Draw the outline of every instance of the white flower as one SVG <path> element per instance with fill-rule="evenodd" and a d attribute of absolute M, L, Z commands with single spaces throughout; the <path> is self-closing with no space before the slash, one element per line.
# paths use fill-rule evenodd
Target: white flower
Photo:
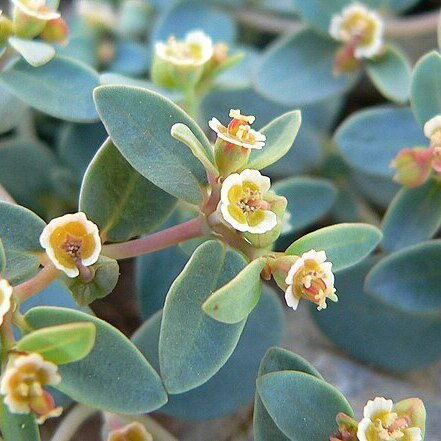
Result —
<path fill-rule="evenodd" d="M 431 140 L 434 135 L 439 134 L 438 136 L 441 138 L 441 115 L 436 115 L 436 116 L 427 121 L 424 125 L 424 135 Z"/>
<path fill-rule="evenodd" d="M 216 132 L 218 137 L 229 143 L 249 149 L 261 149 L 265 144 L 266 136 L 257 131 L 253 130 L 250 126 L 255 120 L 255 116 L 249 116 L 241 115 L 239 110 L 231 109 L 229 115 L 232 119 L 226 128 L 219 120 L 213 117 L 208 124 L 210 128 Z"/>
<path fill-rule="evenodd" d="M 44 229 L 40 237 L 40 243 L 55 266 L 58 269 L 66 273 L 68 277 L 74 278 L 78 276 L 80 272 L 78 267 L 82 266 L 86 267 L 96 263 L 101 251 L 101 241 L 99 235 L 98 227 L 92 222 L 87 219 L 84 213 L 79 212 L 74 214 L 68 214 L 58 218 L 53 219 Z"/>
<path fill-rule="evenodd" d="M 31 17 L 37 18 L 43 20 L 51 20 L 59 18 L 62 15 L 48 6 L 46 0 L 11 0 L 14 5 L 21 11 L 27 15 Z"/>
<path fill-rule="evenodd" d="M 328 298 L 333 301 L 339 300 L 335 294 L 334 281 L 334 275 L 332 272 L 332 262 L 326 262 L 326 255 L 325 251 L 320 251 L 310 250 L 297 259 L 288 272 L 285 282 L 288 286 L 285 292 L 285 298 L 287 305 L 296 310 L 300 299 L 303 296 L 317 305 L 318 310 L 327 308 L 326 299 Z"/>
<path fill-rule="evenodd" d="M 61 415 L 62 408 L 55 408 L 52 397 L 47 392 L 43 390 L 43 386 L 50 385 L 56 385 L 62 380 L 57 371 L 57 366 L 50 362 L 44 360 L 40 354 L 36 353 L 32 353 L 27 355 L 21 355 L 13 358 L 9 363 L 1 379 L 0 388 L 0 393 L 5 396 L 4 400 L 12 413 L 25 414 L 29 413 L 33 411 L 40 417 L 39 422 L 43 422 L 46 418 Z"/>
<path fill-rule="evenodd" d="M 213 55 L 213 44 L 211 38 L 201 31 L 194 31 L 187 34 L 184 41 L 177 40 L 174 36 L 169 37 L 166 43 L 162 42 L 157 42 L 155 45 L 155 52 L 158 57 L 175 65 L 180 66 L 201 66 L 211 59 Z"/>
<path fill-rule="evenodd" d="M 7 280 L 3 279 L 0 279 L 0 326 L 3 322 L 3 319 L 5 315 L 9 310 L 11 305 L 11 298 L 13 290 L 13 289 L 10 285 Z"/>
<path fill-rule="evenodd" d="M 220 210 L 224 220 L 230 225 L 238 231 L 259 234 L 265 233 L 273 228 L 277 225 L 277 218 L 275 213 L 270 210 L 269 204 L 263 199 L 263 195 L 270 189 L 270 178 L 261 175 L 259 171 L 255 170 L 245 169 L 240 174 L 236 173 L 232 174 L 226 178 L 222 185 L 221 193 Z"/>
<path fill-rule="evenodd" d="M 370 10 L 360 3 L 353 3 L 343 9 L 340 15 L 334 15 L 331 20 L 329 31 L 330 35 L 335 39 L 355 46 L 354 51 L 355 58 L 371 58 L 379 54 L 383 46 L 384 23 L 380 16 L 374 11 Z"/>
<path fill-rule="evenodd" d="M 418 427 L 411 427 L 412 421 L 409 415 L 401 415 L 395 412 L 393 402 L 382 397 L 377 397 L 373 400 L 368 401 L 364 409 L 363 417 L 358 426 L 357 435 L 358 441 L 422 441 L 422 430 Z"/>

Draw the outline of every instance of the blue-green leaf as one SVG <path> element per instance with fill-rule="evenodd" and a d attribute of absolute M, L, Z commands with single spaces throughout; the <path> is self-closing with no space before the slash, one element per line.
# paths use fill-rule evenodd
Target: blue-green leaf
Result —
<path fill-rule="evenodd" d="M 32 414 L 21 414 L 11 413 L 4 402 L 0 399 L 0 427 L 2 435 L 4 441 L 17 441 L 21 440 L 32 441 L 40 441 L 40 436 L 38 427 L 35 418 Z"/>
<path fill-rule="evenodd" d="M 170 289 L 165 302 L 159 345 L 159 356 L 162 376 L 168 392 L 175 394 L 185 392 L 203 384 L 213 376 L 225 363 L 233 352 L 245 324 L 245 320 L 235 324 L 226 324 L 218 322 L 207 316 L 202 309 L 202 305 L 211 293 L 223 286 L 236 276 L 245 267 L 246 262 L 242 256 L 233 250 L 228 250 L 219 242 L 209 241 L 197 248 L 182 272 L 175 281 Z"/>
<path fill-rule="evenodd" d="M 138 76 L 144 73 L 148 70 L 150 59 L 150 55 L 149 51 L 145 46 L 133 41 L 122 41 L 117 42 L 115 46 L 115 55 L 108 69 L 113 72 L 129 75 Z"/>
<path fill-rule="evenodd" d="M 394 171 L 390 166 L 390 162 L 402 148 L 417 145 L 425 145 L 426 141 L 409 108 L 399 108 L 388 106 L 379 106 L 354 113 L 340 125 L 334 137 L 335 142 L 344 159 L 350 166 L 369 174 L 387 177 L 393 177 Z"/>
<path fill-rule="evenodd" d="M 171 127 L 178 122 L 186 124 L 192 131 L 207 151 L 211 151 L 211 145 L 202 131 L 190 117 L 172 102 L 156 93 L 145 89 L 127 86 L 118 86 L 102 86 L 96 89 L 94 95 L 98 111 L 114 143 L 133 168 L 156 185 L 174 196 L 193 204 L 199 204 L 202 200 L 202 188 L 207 184 L 206 175 L 202 166 L 192 153 L 170 135 Z"/>
<path fill-rule="evenodd" d="M 413 72 L 411 88 L 411 103 L 416 118 L 422 126 L 431 118 L 441 113 L 441 89 L 439 85 L 439 81 L 441 74 L 441 56 L 437 51 L 432 51 L 421 58 L 417 63 Z"/>
<path fill-rule="evenodd" d="M 366 70 L 369 77 L 379 91 L 387 98 L 398 103 L 405 103 L 409 99 L 411 78 L 411 66 L 409 61 L 401 51 L 395 47 L 389 45 L 385 47 L 383 54 L 371 60 L 368 60 L 366 64 Z"/>
<path fill-rule="evenodd" d="M 367 224 L 359 223 L 343 223 L 322 228 L 306 235 L 295 241 L 286 251 L 287 254 L 300 255 L 312 249 L 325 251 L 327 256 L 327 260 L 333 263 L 333 272 L 338 271 L 353 265 L 364 259 L 378 244 L 382 237 L 381 232 L 375 227 Z"/>
<path fill-rule="evenodd" d="M 4 85 L 0 83 L 0 134 L 5 133 L 14 128 L 20 123 L 26 110 L 27 106 L 20 100 L 8 91 L 8 90 Z"/>
<path fill-rule="evenodd" d="M 15 37 L 10 37 L 8 40 L 9 44 L 33 67 L 38 67 L 43 65 L 47 63 L 55 56 L 56 52 L 54 48 L 50 45 L 41 41 L 27 40 Z"/>
<path fill-rule="evenodd" d="M 6 87 L 12 93 L 29 105 L 52 116 L 74 122 L 90 122 L 98 119 L 92 96 L 93 89 L 99 85 L 98 74 L 86 65 L 72 59 L 56 56 L 48 63 L 36 69 L 31 66 L 25 61 L 21 60 L 11 65 L 0 74 L 0 83 Z"/>
<path fill-rule="evenodd" d="M 430 238 L 437 232 L 441 225 L 441 187 L 440 183 L 434 180 L 430 180 L 420 187 L 410 189 L 406 188 L 401 189 L 392 202 L 387 211 L 383 220 L 382 228 L 383 232 L 383 245 L 386 251 L 390 252 L 398 250 L 407 246 L 419 243 Z"/>
<path fill-rule="evenodd" d="M 116 413 L 131 414 L 150 412 L 162 406 L 168 400 L 159 376 L 148 362 L 130 341 L 119 331 L 104 321 L 84 313 L 64 308 L 48 307 L 38 307 L 30 310 L 25 316 L 26 321 L 34 328 L 38 329 L 43 327 L 75 322 L 92 322 L 96 327 L 96 338 L 95 345 L 91 353 L 81 361 L 60 366 L 59 370 L 62 380 L 57 388 L 76 400 L 90 406 Z"/>
<path fill-rule="evenodd" d="M 349 89 L 355 79 L 355 75 L 341 75 L 337 77 L 333 73 L 334 58 L 338 47 L 338 43 L 329 38 L 316 33 L 310 29 L 306 29 L 283 39 L 270 46 L 263 55 L 255 76 L 255 86 L 261 95 L 278 103 L 289 105 L 302 105 L 330 98 L 341 94 Z"/>

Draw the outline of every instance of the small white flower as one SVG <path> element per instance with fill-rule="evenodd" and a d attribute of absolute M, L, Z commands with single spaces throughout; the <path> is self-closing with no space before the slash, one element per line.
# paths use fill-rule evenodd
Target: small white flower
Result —
<path fill-rule="evenodd" d="M 335 294 L 334 281 L 334 275 L 332 272 L 332 262 L 326 262 L 326 255 L 325 251 L 320 251 L 310 250 L 297 259 L 288 272 L 285 282 L 288 286 L 285 292 L 285 299 L 288 306 L 296 310 L 300 299 L 303 296 L 317 305 L 318 310 L 327 308 L 326 299 L 328 298 L 333 301 L 339 300 Z"/>
<path fill-rule="evenodd" d="M 85 213 L 79 212 L 74 214 L 68 214 L 58 218 L 53 219 L 44 229 L 40 237 L 40 244 L 45 249 L 48 256 L 56 268 L 66 273 L 68 277 L 73 278 L 79 276 L 79 266 L 81 265 L 86 267 L 96 263 L 101 252 L 101 241 L 99 235 L 98 227 L 92 222 L 87 219 Z"/>
<path fill-rule="evenodd" d="M 440 132 L 440 137 L 441 135 L 441 115 L 436 115 L 436 116 L 427 121 L 424 125 L 424 134 L 427 138 L 431 139 L 433 135 L 434 135 L 438 132 Z"/>
<path fill-rule="evenodd" d="M 27 15 L 31 17 L 37 18 L 43 20 L 51 20 L 59 18 L 62 15 L 48 6 L 46 0 L 11 0 L 14 5 L 21 11 Z"/>
<path fill-rule="evenodd" d="M 3 279 L 0 279 L 0 326 L 3 322 L 3 319 L 5 315 L 9 310 L 11 306 L 11 298 L 13 290 L 13 289 L 10 285 L 7 280 Z"/>
<path fill-rule="evenodd" d="M 157 42 L 155 45 L 155 52 L 158 57 L 175 65 L 180 66 L 201 66 L 211 59 L 213 55 L 213 44 L 211 38 L 201 31 L 194 31 L 187 34 L 184 41 L 177 40 L 174 36 L 169 37 L 166 43 L 162 42 Z"/>
<path fill-rule="evenodd" d="M 248 232 L 257 234 L 261 234 L 271 230 L 277 225 L 277 218 L 275 213 L 270 210 L 269 204 L 263 199 L 263 195 L 270 189 L 270 178 L 261 175 L 259 171 L 255 170 L 245 169 L 240 174 L 236 173 L 229 175 L 222 184 L 220 205 L 220 210 L 224 220 L 235 229 L 242 232 Z"/>
<path fill-rule="evenodd" d="M 216 132 L 218 137 L 227 142 L 235 145 L 249 149 L 261 149 L 265 145 L 266 137 L 261 133 L 250 128 L 250 126 L 255 120 L 255 116 L 249 116 L 241 115 L 240 110 L 231 109 L 229 115 L 232 119 L 226 128 L 218 119 L 213 117 L 208 124 L 210 128 Z"/>
<path fill-rule="evenodd" d="M 412 421 L 409 415 L 401 415 L 394 412 L 393 400 L 388 400 L 382 397 L 376 397 L 375 399 L 368 402 L 364 408 L 363 418 L 358 425 L 357 435 L 358 441 L 422 441 L 422 430 L 418 427 L 411 427 Z"/>
<path fill-rule="evenodd" d="M 370 10 L 361 3 L 353 3 L 343 9 L 339 15 L 334 15 L 331 20 L 329 30 L 330 35 L 335 39 L 355 46 L 354 53 L 355 58 L 359 59 L 364 58 L 371 58 L 377 55 L 381 52 L 383 45 L 384 23 L 380 16 L 374 11 Z"/>
<path fill-rule="evenodd" d="M 26 414 L 32 411 L 41 417 L 40 422 L 51 416 L 60 416 L 62 408 L 55 408 L 52 397 L 47 392 L 43 390 L 43 386 L 58 384 L 62 380 L 57 371 L 57 366 L 50 362 L 44 360 L 40 354 L 36 353 L 27 354 L 14 357 L 9 363 L 1 379 L 0 388 L 0 393 L 5 396 L 4 400 L 12 413 Z"/>

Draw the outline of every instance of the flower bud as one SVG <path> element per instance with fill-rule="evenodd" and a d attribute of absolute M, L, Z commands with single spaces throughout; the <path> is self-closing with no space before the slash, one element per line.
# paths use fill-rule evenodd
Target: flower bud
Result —
<path fill-rule="evenodd" d="M 413 148 L 406 148 L 400 151 L 391 164 L 397 171 L 393 179 L 400 184 L 410 188 L 416 187 L 423 184 L 429 176 L 431 170 L 432 150 L 424 147 L 417 147 Z"/>
<path fill-rule="evenodd" d="M 329 441 L 358 441 L 357 435 L 357 431 L 358 425 L 356 420 L 342 412 L 337 414 L 336 421 L 338 425 L 338 429 L 337 433 L 329 438 Z"/>
<path fill-rule="evenodd" d="M 69 29 L 66 22 L 60 17 L 56 19 L 49 20 L 40 35 L 41 38 L 47 42 L 52 43 L 62 44 L 66 44 L 68 39 Z"/>

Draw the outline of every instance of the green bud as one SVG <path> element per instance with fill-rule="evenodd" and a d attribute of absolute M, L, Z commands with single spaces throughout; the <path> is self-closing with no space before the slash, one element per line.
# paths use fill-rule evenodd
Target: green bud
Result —
<path fill-rule="evenodd" d="M 220 175 L 225 177 L 245 167 L 250 156 L 251 149 L 240 146 L 226 141 L 219 137 L 218 137 L 215 143 L 214 150 L 216 166 L 217 166 Z"/>
<path fill-rule="evenodd" d="M 271 271 L 271 273 L 276 283 L 282 291 L 286 291 L 288 286 L 285 281 L 286 278 L 291 267 L 295 262 L 298 258 L 298 256 L 288 255 L 282 255 L 284 256 L 269 259 L 268 261 Z"/>
<path fill-rule="evenodd" d="M 32 39 L 40 34 L 46 26 L 47 20 L 31 16 L 16 7 L 13 12 L 13 28 L 15 36 L 25 39 Z"/>

